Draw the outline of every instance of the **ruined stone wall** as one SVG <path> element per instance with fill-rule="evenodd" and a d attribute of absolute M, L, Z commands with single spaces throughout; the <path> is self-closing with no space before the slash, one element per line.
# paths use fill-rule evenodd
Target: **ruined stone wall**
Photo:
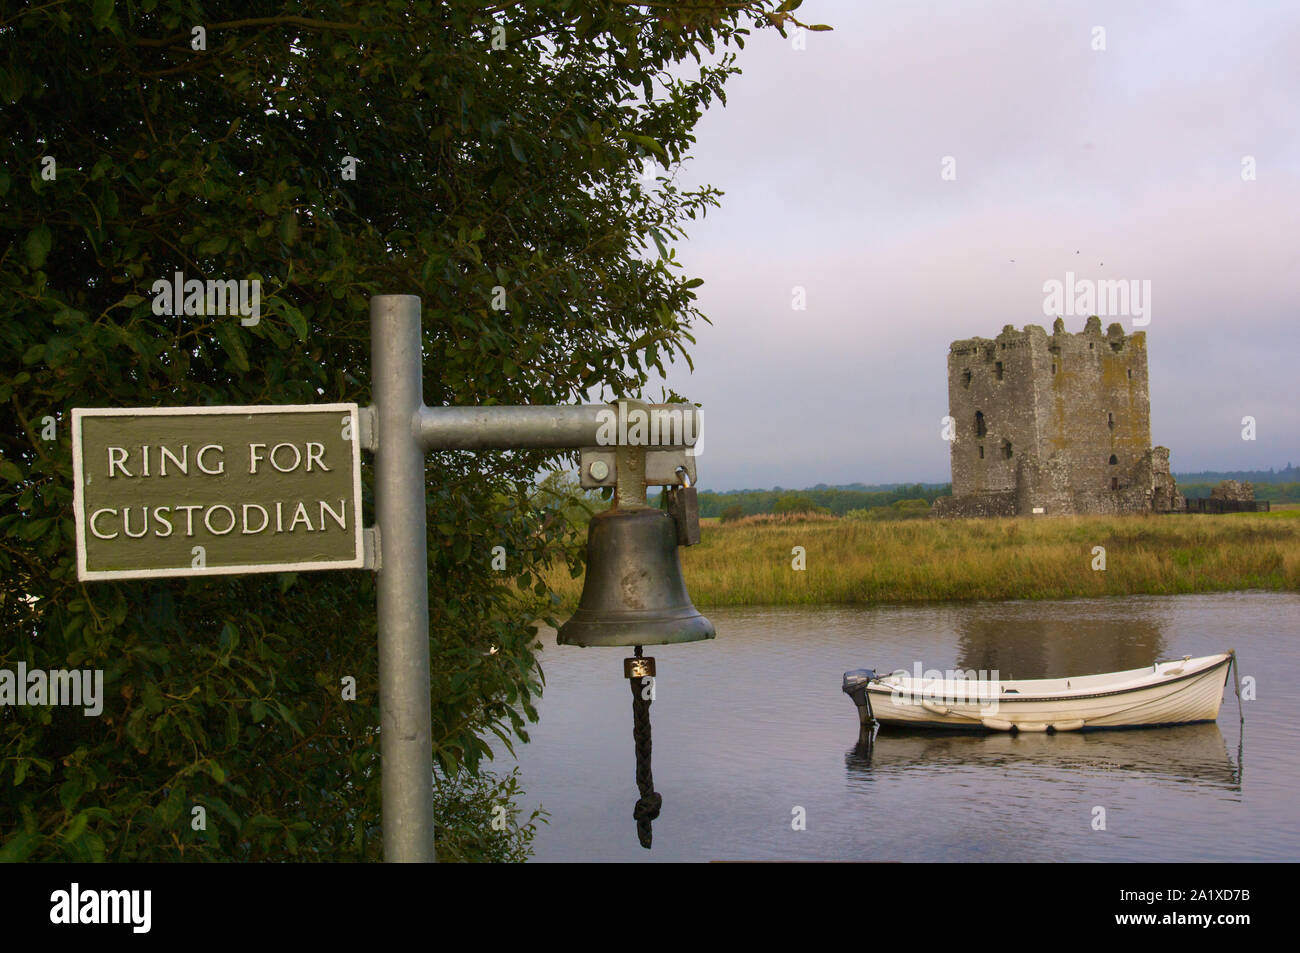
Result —
<path fill-rule="evenodd" d="M 1217 499 L 1247 502 L 1255 501 L 1255 493 L 1253 485 L 1250 481 L 1240 481 L 1229 479 L 1219 482 L 1211 491 L 1211 499 Z"/>
<path fill-rule="evenodd" d="M 1036 436 L 1034 366 L 1031 336 L 1007 325 L 995 340 L 979 337 L 952 343 L 948 358 L 949 384 L 949 412 L 955 421 L 955 439 L 951 445 L 953 496 L 992 492 L 1015 492 L 1020 454 L 1034 451 Z M 1038 334 L 1046 339 L 1041 327 Z"/>
<path fill-rule="evenodd" d="M 1035 453 L 1022 455 L 1017 494 L 1017 512 L 1030 515 L 1057 515 L 1075 512 L 1075 493 L 1069 472 L 1064 460 L 1059 457 L 1041 461 Z"/>
<path fill-rule="evenodd" d="M 1059 319 L 1043 356 L 1043 373 L 1037 378 L 1040 390 L 1039 414 L 1040 456 L 1061 459 L 1068 471 L 1073 489 L 1088 493 L 1136 488 L 1143 484 L 1141 466 L 1143 457 L 1151 448 L 1146 346 L 1143 331 L 1126 336 L 1119 324 L 1113 324 L 1103 336 L 1099 319 L 1092 316 L 1079 334 L 1069 334 Z"/>
<path fill-rule="evenodd" d="M 946 518 L 960 518 L 1006 516 L 1015 516 L 1017 512 L 1015 491 L 1003 491 L 972 494 L 960 496 L 938 497 L 932 506 L 931 516 Z"/>
<path fill-rule="evenodd" d="M 1186 510 L 1186 499 L 1178 490 L 1170 468 L 1170 452 L 1167 447 L 1153 447 L 1150 456 L 1150 472 L 1152 484 L 1151 509 L 1157 512 L 1177 512 Z"/>

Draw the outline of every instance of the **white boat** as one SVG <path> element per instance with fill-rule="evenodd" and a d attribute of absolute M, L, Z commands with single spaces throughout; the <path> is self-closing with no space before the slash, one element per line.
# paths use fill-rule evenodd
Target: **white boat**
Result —
<path fill-rule="evenodd" d="M 900 672 L 879 678 L 873 670 L 860 669 L 845 673 L 842 688 L 856 703 L 863 727 L 876 723 L 917 727 L 971 728 L 980 730 L 1045 732 L 1179 724 L 1216 720 L 1235 652 L 1158 662 L 1149 667 L 1118 672 L 1053 679 L 1009 680 L 916 677 Z"/>

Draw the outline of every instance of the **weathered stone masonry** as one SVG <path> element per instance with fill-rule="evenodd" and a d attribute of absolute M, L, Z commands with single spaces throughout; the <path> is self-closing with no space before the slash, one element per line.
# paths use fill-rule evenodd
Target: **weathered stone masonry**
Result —
<path fill-rule="evenodd" d="M 952 342 L 948 356 L 949 412 L 955 421 L 955 439 L 951 442 L 952 497 L 936 500 L 935 516 L 974 516 L 1168 511 L 1185 507 L 1170 474 L 1168 449 L 1151 446 L 1146 340 L 1144 331 L 1126 335 L 1117 322 L 1102 334 L 1100 318 L 1092 316 L 1081 333 L 1067 333 L 1059 317 L 1050 336 L 1041 326 L 1027 324 L 1021 332 L 1008 324 L 995 339 L 974 338 Z"/>

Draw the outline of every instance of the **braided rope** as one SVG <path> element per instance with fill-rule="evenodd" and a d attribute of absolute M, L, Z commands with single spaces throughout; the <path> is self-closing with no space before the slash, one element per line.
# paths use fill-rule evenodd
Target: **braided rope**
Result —
<path fill-rule="evenodd" d="M 641 846 L 650 850 L 652 843 L 652 821 L 659 816 L 663 798 L 654 789 L 651 763 L 652 749 L 651 727 L 649 717 L 650 699 L 642 697 L 641 679 L 633 678 L 628 680 L 633 693 L 634 735 L 636 758 L 636 781 L 640 795 L 632 813 L 637 822 L 638 836 Z"/>

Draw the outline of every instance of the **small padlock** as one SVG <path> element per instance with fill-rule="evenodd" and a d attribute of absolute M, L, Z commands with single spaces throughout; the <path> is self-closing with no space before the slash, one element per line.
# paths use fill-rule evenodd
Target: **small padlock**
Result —
<path fill-rule="evenodd" d="M 689 484 L 689 480 L 682 471 L 684 485 L 668 490 L 667 508 L 676 525 L 677 535 L 678 546 L 690 546 L 700 542 L 700 531 L 698 497 L 695 487 Z"/>

